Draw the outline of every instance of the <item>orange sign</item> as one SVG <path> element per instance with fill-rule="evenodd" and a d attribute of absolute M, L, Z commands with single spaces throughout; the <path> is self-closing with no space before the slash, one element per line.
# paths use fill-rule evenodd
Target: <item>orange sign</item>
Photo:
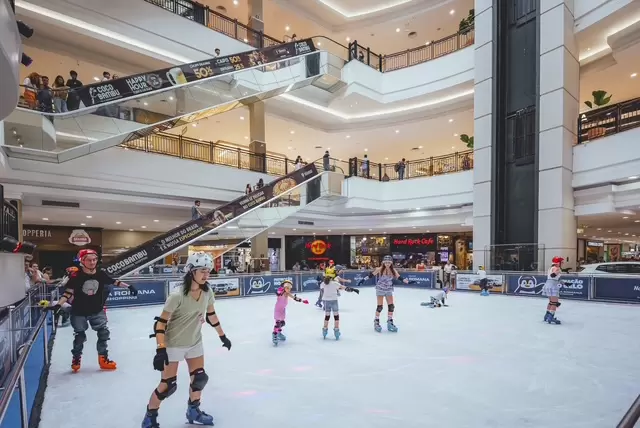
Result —
<path fill-rule="evenodd" d="M 319 240 L 315 240 L 309 244 L 307 244 L 307 246 L 311 251 L 314 255 L 321 255 L 325 253 L 330 247 L 329 244 L 325 243 L 325 241 Z"/>

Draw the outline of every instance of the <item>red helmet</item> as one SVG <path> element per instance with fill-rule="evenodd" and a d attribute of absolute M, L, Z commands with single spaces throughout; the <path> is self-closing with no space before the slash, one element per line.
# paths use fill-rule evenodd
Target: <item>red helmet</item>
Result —
<path fill-rule="evenodd" d="M 557 256 L 552 259 L 552 264 L 556 264 L 558 265 L 562 263 L 565 259 Z"/>
<path fill-rule="evenodd" d="M 334 264 L 334 260 L 329 260 L 329 264 L 332 265 Z"/>
<path fill-rule="evenodd" d="M 83 249 L 79 251 L 77 256 L 78 260 L 82 262 L 85 257 L 89 255 L 96 255 L 97 257 L 97 253 L 95 250 L 89 249 Z"/>

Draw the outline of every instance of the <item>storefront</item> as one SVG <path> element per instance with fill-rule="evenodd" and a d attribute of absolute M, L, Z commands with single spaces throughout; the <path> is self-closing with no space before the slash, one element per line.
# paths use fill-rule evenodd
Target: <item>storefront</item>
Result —
<path fill-rule="evenodd" d="M 390 242 L 390 251 L 395 264 L 407 268 L 414 268 L 421 260 L 428 266 L 432 266 L 439 260 L 438 253 L 438 236 L 435 234 L 407 234 L 405 235 L 391 235 Z M 448 255 L 448 249 L 443 251 Z"/>
<path fill-rule="evenodd" d="M 372 269 L 380 266 L 383 257 L 390 254 L 390 242 L 391 238 L 387 235 L 373 235 L 371 236 L 352 236 L 350 240 L 351 242 L 351 250 L 350 264 L 355 268 L 361 268 Z"/>
<path fill-rule="evenodd" d="M 296 263 L 300 264 L 302 269 L 308 268 L 314 269 L 332 259 L 337 264 L 350 265 L 350 236 L 346 235 L 323 235 L 313 235 L 311 236 L 285 236 L 285 266 L 286 270 L 291 270 Z"/>
<path fill-rule="evenodd" d="M 583 259 L 585 264 L 591 263 L 595 263 L 605 258 L 605 245 L 603 241 L 584 240 L 580 239 L 578 242 L 578 260 Z"/>
<path fill-rule="evenodd" d="M 23 225 L 23 239 L 32 242 L 37 246 L 33 256 L 33 261 L 39 264 L 41 270 L 46 266 L 51 266 L 53 270 L 53 277 L 56 278 L 62 277 L 65 269 L 73 264 L 79 250 L 83 248 L 87 248 L 95 250 L 101 258 L 102 242 L 102 229 L 92 228 L 80 228 L 53 226 L 32 225 Z"/>

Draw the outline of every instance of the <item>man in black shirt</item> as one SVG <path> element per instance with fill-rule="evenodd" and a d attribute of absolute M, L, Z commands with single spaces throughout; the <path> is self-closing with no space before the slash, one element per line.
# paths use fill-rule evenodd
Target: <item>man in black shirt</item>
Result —
<path fill-rule="evenodd" d="M 81 266 L 78 271 L 70 275 L 63 297 L 51 309 L 58 312 L 63 304 L 72 298 L 71 307 L 71 324 L 74 330 L 72 369 L 74 373 L 80 369 L 83 347 L 86 340 L 86 330 L 90 327 L 96 331 L 98 339 L 97 343 L 98 361 L 101 369 L 110 370 L 116 370 L 116 363 L 108 358 L 107 342 L 110 337 L 104 305 L 108 294 L 107 289 L 112 283 L 116 286 L 129 288 L 132 295 L 136 296 L 137 290 L 132 286 L 111 278 L 106 272 L 97 267 L 98 255 L 93 249 L 82 249 L 77 256 Z"/>
<path fill-rule="evenodd" d="M 77 79 L 77 72 L 71 69 L 70 74 L 70 79 L 67 80 L 66 86 L 70 88 L 69 93 L 68 91 L 67 106 L 69 111 L 75 110 L 79 109 L 80 99 L 76 91 L 75 90 L 83 86 L 83 83 Z"/>

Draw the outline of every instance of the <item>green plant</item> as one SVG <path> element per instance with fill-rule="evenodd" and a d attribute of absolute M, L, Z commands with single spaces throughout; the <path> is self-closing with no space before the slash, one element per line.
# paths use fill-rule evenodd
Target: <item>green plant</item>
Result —
<path fill-rule="evenodd" d="M 475 17 L 475 9 L 470 9 L 467 17 L 461 20 L 459 24 L 459 32 L 463 34 L 465 34 L 469 32 L 474 25 Z"/>
<path fill-rule="evenodd" d="M 467 148 L 472 149 L 474 148 L 474 137 L 466 134 L 462 134 L 461 136 L 460 134 L 460 139 L 462 142 L 466 144 Z"/>
<path fill-rule="evenodd" d="M 593 101 L 585 101 L 585 103 L 589 108 L 600 107 L 607 105 L 610 101 L 613 95 L 608 95 L 606 91 L 602 90 L 597 90 L 592 92 Z"/>

